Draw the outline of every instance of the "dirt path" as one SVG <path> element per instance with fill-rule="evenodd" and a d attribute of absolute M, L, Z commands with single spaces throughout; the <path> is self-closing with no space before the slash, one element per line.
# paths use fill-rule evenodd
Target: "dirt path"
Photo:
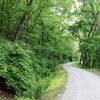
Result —
<path fill-rule="evenodd" d="M 57 100 L 100 100 L 100 77 L 93 73 L 80 69 L 72 67 L 72 66 L 71 62 L 70 64 L 66 64 L 64 65 L 65 71 L 66 69 L 69 74 L 68 82 L 65 88 L 64 92 L 58 95 Z"/>

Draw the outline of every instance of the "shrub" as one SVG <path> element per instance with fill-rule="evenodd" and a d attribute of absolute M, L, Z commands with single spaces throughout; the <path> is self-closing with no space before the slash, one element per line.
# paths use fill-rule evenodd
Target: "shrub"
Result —
<path fill-rule="evenodd" d="M 35 93 L 35 95 L 34 95 L 36 99 L 39 99 L 44 95 L 47 88 L 49 84 L 48 80 L 42 79 L 38 79 L 36 88 Z"/>
<path fill-rule="evenodd" d="M 12 88 L 15 92 L 17 96 L 21 96 L 30 97 L 30 98 L 34 95 L 35 85 L 35 80 L 32 67 L 32 60 L 27 51 L 28 50 L 24 50 L 21 46 L 16 43 L 12 43 L 8 42 L 9 43 L 6 43 L 2 45 L 2 44 L 1 42 L 0 49 L 0 77 L 2 77 L 6 80 L 6 84 L 7 88 Z"/>
<path fill-rule="evenodd" d="M 38 60 L 34 59 L 34 61 L 33 61 L 34 63 L 33 63 L 33 70 L 34 70 L 34 73 L 36 75 L 37 78 L 40 78 L 40 77 L 42 78 L 45 77 L 51 74 L 51 72 L 54 72 L 56 68 L 56 65 L 57 65 L 56 61 L 54 62 L 53 58 L 51 61 L 51 60 L 45 57 L 38 57 Z M 35 62 L 34 61 L 35 61 Z"/>
<path fill-rule="evenodd" d="M 15 100 L 36 100 L 33 98 L 31 99 L 31 98 L 19 97 L 15 97 Z"/>

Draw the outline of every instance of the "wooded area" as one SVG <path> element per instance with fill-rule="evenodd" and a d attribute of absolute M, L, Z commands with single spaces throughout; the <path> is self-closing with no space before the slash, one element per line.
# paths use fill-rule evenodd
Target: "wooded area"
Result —
<path fill-rule="evenodd" d="M 77 37 L 78 37 L 79 43 L 79 47 L 81 55 L 80 56 L 80 64 L 81 64 L 83 68 L 89 68 L 100 67 L 100 32 L 99 34 L 100 28 L 100 22 L 99 24 L 100 18 L 100 8 L 99 6 L 100 2 L 95 0 L 83 0 L 82 5 L 80 11 L 75 12 L 75 14 L 74 15 L 78 17 L 78 21 L 73 25 L 70 27 L 70 31 Z"/>
<path fill-rule="evenodd" d="M 0 81 L 1 79 L 0 85 L 5 86 L 9 89 L 13 91 L 15 95 L 19 97 L 23 97 L 32 99 L 32 100 L 40 98 L 44 94 L 45 90 L 48 86 L 49 82 L 45 79 L 53 73 L 56 73 L 58 69 L 58 65 L 64 63 L 71 61 L 79 61 L 83 68 L 100 68 L 100 32 L 99 34 L 100 28 L 100 8 L 99 6 L 100 2 L 96 0 L 82 0 L 78 1 L 68 0 L 0 0 Z"/>

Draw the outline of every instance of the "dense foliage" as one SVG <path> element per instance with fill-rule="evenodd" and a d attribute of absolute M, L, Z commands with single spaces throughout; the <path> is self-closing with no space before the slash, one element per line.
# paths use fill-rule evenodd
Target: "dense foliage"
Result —
<path fill-rule="evenodd" d="M 50 81 L 45 79 L 53 73 L 57 72 L 58 66 L 59 64 L 71 61 L 74 61 L 79 60 L 79 55 L 80 57 L 80 62 L 84 68 L 89 67 L 87 68 L 92 68 L 96 66 L 99 67 L 100 65 L 100 32 L 99 34 L 100 9 L 98 3 L 93 0 L 80 0 L 80 2 L 81 6 L 77 6 L 78 2 L 75 1 L 77 0 L 0 0 L 0 81 L 1 79 L 0 85 L 2 84 L 4 86 L 9 89 L 13 90 L 17 96 L 22 98 L 23 99 L 25 97 L 31 99 L 35 98 L 36 99 L 40 98 L 45 92 L 45 90 L 48 86 L 49 82 Z"/>
<path fill-rule="evenodd" d="M 64 20 L 67 14 L 71 7 L 72 1 L 68 0 L 16 0 L 0 0 L 0 78 L 5 80 L 3 83 L 3 85 L 7 86 L 5 87 L 11 89 L 15 92 L 17 96 L 22 97 L 20 96 L 31 98 L 35 98 L 37 99 L 43 95 L 47 87 L 49 82 L 43 79 L 51 74 L 55 72 L 56 72 L 57 68 L 58 65 L 67 61 L 71 61 L 78 58 L 76 57 L 74 53 L 76 53 L 76 49 L 74 50 L 73 51 L 74 46 L 73 39 L 71 36 L 63 35 L 65 28 L 66 30 L 66 25 L 64 24 Z"/>
<path fill-rule="evenodd" d="M 33 94 L 34 96 L 35 84 L 36 84 L 35 81 L 35 77 L 33 73 L 32 66 L 32 60 L 29 54 L 29 52 L 16 43 L 15 44 L 8 42 L 8 43 L 5 41 L 4 40 L 5 44 L 2 41 L 0 44 L 0 53 L 1 51 L 0 56 L 0 77 L 4 78 L 7 86 L 9 88 L 14 90 L 12 91 L 15 91 L 18 96 L 22 96 L 31 97 Z"/>
<path fill-rule="evenodd" d="M 69 27 L 70 32 L 76 37 L 78 38 L 80 50 L 81 55 L 80 58 L 80 64 L 81 64 L 83 68 L 92 68 L 99 67 L 100 65 L 100 60 L 99 62 L 100 56 L 100 31 L 99 33 L 100 27 L 99 28 L 100 24 L 99 25 L 100 18 L 100 8 L 99 6 L 100 2 L 96 0 L 80 0 L 81 4 L 80 9 L 77 9 L 71 14 L 77 18 L 77 19 L 74 24 Z"/>

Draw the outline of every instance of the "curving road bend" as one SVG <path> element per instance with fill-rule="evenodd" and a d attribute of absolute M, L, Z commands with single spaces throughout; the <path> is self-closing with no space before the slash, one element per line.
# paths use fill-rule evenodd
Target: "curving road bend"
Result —
<path fill-rule="evenodd" d="M 80 69 L 72 67 L 72 65 L 70 62 L 69 64 L 65 64 L 64 67 L 66 71 L 67 71 L 69 75 L 68 78 L 68 82 L 66 86 L 65 85 L 65 89 L 64 92 L 59 94 L 57 98 L 57 100 L 100 100 L 100 76 L 98 76 L 95 74 L 91 72 L 90 72 Z"/>

